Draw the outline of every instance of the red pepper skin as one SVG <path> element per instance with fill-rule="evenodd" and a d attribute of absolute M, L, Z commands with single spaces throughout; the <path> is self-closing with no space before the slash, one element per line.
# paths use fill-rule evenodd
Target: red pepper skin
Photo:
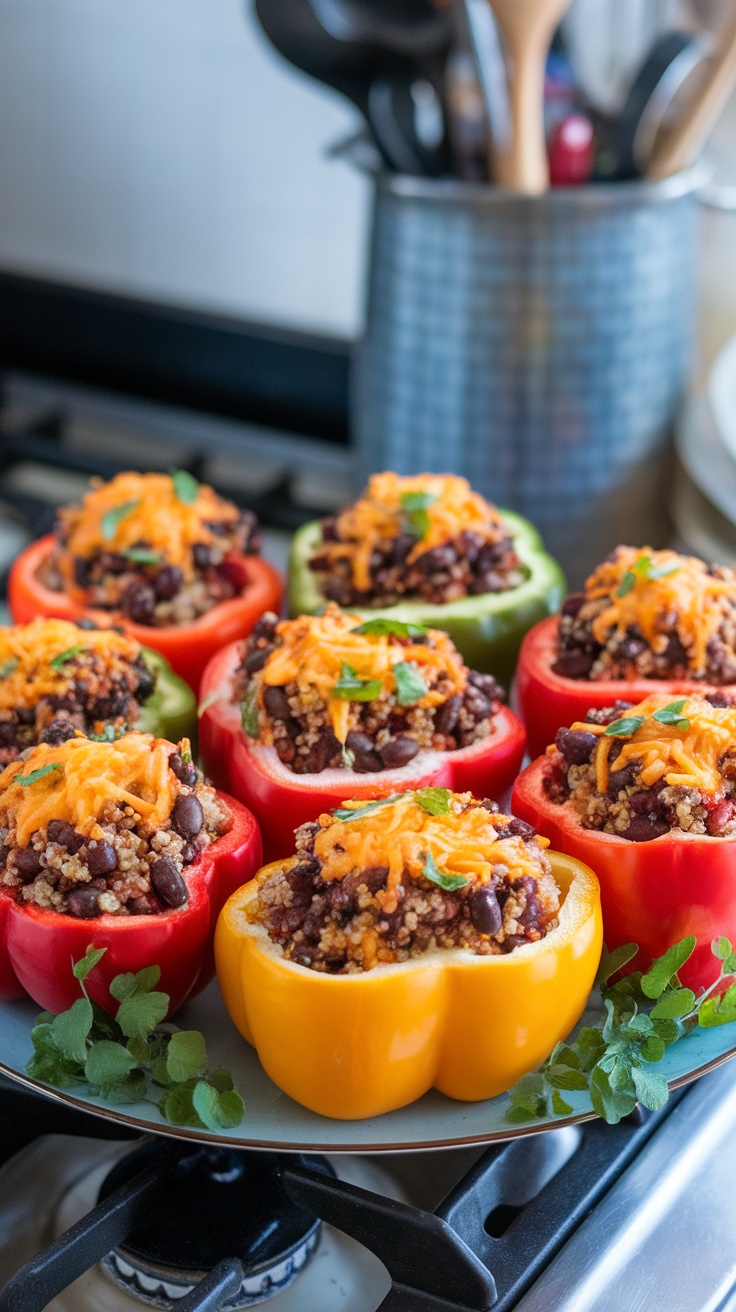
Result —
<path fill-rule="evenodd" d="M 566 678 L 553 673 L 552 666 L 556 658 L 556 645 L 559 617 L 552 617 L 537 624 L 526 634 L 521 647 L 515 678 L 516 700 L 527 731 L 528 752 L 533 758 L 544 753 L 547 746 L 553 743 L 558 729 L 585 719 L 588 710 L 611 706 L 619 699 L 635 704 L 652 695 L 661 693 L 672 698 L 696 695 L 706 696 L 713 692 L 736 694 L 736 685 L 717 688 L 704 682 L 684 679 L 658 680 L 653 679 L 592 681 Z"/>
<path fill-rule="evenodd" d="M 548 757 L 539 758 L 523 771 L 513 788 L 512 803 L 513 814 L 535 826 L 554 848 L 591 866 L 600 881 L 605 943 L 610 950 L 627 943 L 637 943 L 641 950 L 625 971 L 644 970 L 673 944 L 691 934 L 696 936 L 696 950 L 679 973 L 682 984 L 698 992 L 715 981 L 720 967 L 711 953 L 711 941 L 721 934 L 736 940 L 736 840 L 673 831 L 651 841 L 638 843 L 613 835 L 583 828 L 571 804 L 553 804 L 544 792 L 543 781 L 550 768 Z"/>
<path fill-rule="evenodd" d="M 184 907 L 149 916 L 117 916 L 105 914 L 91 920 L 79 919 L 15 900 L 13 889 L 0 889 L 0 1001 L 30 996 L 39 1006 L 55 1014 L 67 1010 L 80 995 L 79 985 L 72 972 L 72 962 L 81 958 L 90 944 L 108 949 L 85 983 L 91 999 L 114 1013 L 117 1005 L 111 998 L 108 985 L 116 975 L 156 964 L 162 969 L 158 988 L 171 996 L 169 1015 L 173 1015 L 187 998 L 199 992 L 214 976 L 213 937 L 218 916 L 229 896 L 252 877 L 263 862 L 260 834 L 254 817 L 237 800 L 223 796 L 234 818 L 230 830 L 209 847 L 188 870 L 189 901 Z"/>
<path fill-rule="evenodd" d="M 236 557 L 247 581 L 241 595 L 219 603 L 191 623 L 177 626 L 154 627 L 136 624 L 119 613 L 93 609 L 82 605 L 71 594 L 49 590 L 39 579 L 38 570 L 56 544 L 55 536 L 48 534 L 22 552 L 13 564 L 8 581 L 8 601 L 14 623 L 25 624 L 39 616 L 50 616 L 75 621 L 86 615 L 102 626 L 119 623 L 128 634 L 143 645 L 158 651 L 167 659 L 175 672 L 197 691 L 204 668 L 212 656 L 223 644 L 246 637 L 264 610 L 280 610 L 283 587 L 281 576 L 270 563 L 257 556 Z"/>
<path fill-rule="evenodd" d="M 201 684 L 202 702 L 221 689 L 224 695 L 204 710 L 200 718 L 199 741 L 204 768 L 217 785 L 234 794 L 253 811 L 262 829 L 265 861 L 279 860 L 293 850 L 293 829 L 340 805 L 345 798 L 372 799 L 410 788 L 437 786 L 503 801 L 517 775 L 524 752 L 525 736 L 520 720 L 503 706 L 494 718 L 495 731 L 489 739 L 455 752 L 436 753 L 424 766 L 411 762 L 400 770 L 364 775 L 349 771 L 328 771 L 329 783 L 320 784 L 320 775 L 295 775 L 278 763 L 278 771 L 269 767 L 242 729 L 239 708 L 230 701 L 232 678 L 243 656 L 239 642 L 221 650 L 208 665 Z"/>

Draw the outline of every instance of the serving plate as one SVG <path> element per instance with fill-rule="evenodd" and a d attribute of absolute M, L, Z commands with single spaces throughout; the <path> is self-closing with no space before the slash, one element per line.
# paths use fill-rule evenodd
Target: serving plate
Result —
<path fill-rule="evenodd" d="M 172 1126 L 162 1118 L 154 1104 L 147 1101 L 114 1108 L 79 1090 L 59 1091 L 27 1076 L 24 1068 L 33 1051 L 29 1035 L 40 1008 L 30 1001 L 0 1004 L 0 1072 L 53 1098 L 122 1125 L 150 1132 L 249 1149 L 339 1153 L 412 1151 L 497 1142 L 585 1121 L 594 1116 L 587 1094 L 568 1093 L 564 1095 L 574 1109 L 572 1115 L 511 1125 L 504 1117 L 509 1103 L 505 1094 L 480 1103 L 460 1103 L 433 1091 L 408 1107 L 375 1118 L 358 1121 L 336 1121 L 306 1110 L 280 1091 L 263 1072 L 254 1050 L 239 1035 L 229 1018 L 215 982 L 202 995 L 181 1009 L 176 1018 L 179 1027 L 199 1029 L 205 1036 L 211 1065 L 228 1067 L 245 1102 L 245 1118 L 239 1127 L 217 1133 Z M 668 1049 L 657 1070 L 666 1076 L 671 1088 L 682 1086 L 736 1055 L 736 1025 L 697 1031 Z M 601 1013 L 593 999 L 581 1023 L 594 1023 Z"/>

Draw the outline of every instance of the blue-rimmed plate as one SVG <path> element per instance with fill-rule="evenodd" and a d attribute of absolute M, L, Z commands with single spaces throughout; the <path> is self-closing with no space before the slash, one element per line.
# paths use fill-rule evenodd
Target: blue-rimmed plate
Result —
<path fill-rule="evenodd" d="M 0 1003 L 0 1069 L 6 1075 L 70 1105 L 124 1125 L 146 1131 L 252 1149 L 318 1152 L 357 1152 L 408 1151 L 488 1143 L 540 1132 L 594 1117 L 587 1094 L 567 1093 L 563 1096 L 575 1107 L 571 1116 L 511 1125 L 504 1117 L 509 1103 L 505 1095 L 479 1103 L 458 1102 L 432 1091 L 407 1108 L 362 1121 L 339 1121 L 322 1117 L 300 1106 L 279 1090 L 265 1074 L 256 1056 L 231 1023 L 215 983 L 176 1015 L 179 1027 L 200 1029 L 206 1037 L 211 1065 L 229 1067 L 247 1108 L 241 1126 L 217 1133 L 170 1126 L 149 1101 L 113 1108 L 79 1090 L 57 1091 L 25 1075 L 25 1067 L 32 1053 L 30 1033 L 39 1009 L 33 1002 Z M 673 1087 L 684 1085 L 736 1055 L 736 1025 L 696 1031 L 668 1049 L 657 1068 Z M 591 1007 L 582 1023 L 591 1023 L 600 1014 Z"/>

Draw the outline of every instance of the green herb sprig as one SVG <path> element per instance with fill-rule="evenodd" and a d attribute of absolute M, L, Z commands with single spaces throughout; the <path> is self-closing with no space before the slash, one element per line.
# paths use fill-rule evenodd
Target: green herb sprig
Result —
<path fill-rule="evenodd" d="M 10 658 L 1 664 L 0 665 L 0 679 L 4 679 L 10 676 L 18 668 L 20 661 L 16 658 Z"/>
<path fill-rule="evenodd" d="M 199 495 L 200 485 L 195 477 L 185 470 L 171 470 L 170 472 L 176 496 L 181 503 L 186 505 L 193 504 Z"/>
<path fill-rule="evenodd" d="M 686 703 L 687 698 L 682 698 L 667 705 L 654 713 L 653 718 L 658 722 L 664 725 L 670 725 L 674 726 L 681 732 L 687 732 L 690 727 L 690 720 L 682 715 L 682 712 Z"/>
<path fill-rule="evenodd" d="M 247 692 L 241 708 L 241 722 L 245 733 L 253 739 L 257 739 L 259 735 L 259 711 L 257 699 L 257 686 L 252 683 Z"/>
<path fill-rule="evenodd" d="M 362 702 L 372 701 L 380 698 L 383 686 L 381 680 L 363 680 L 359 678 L 355 669 L 347 663 L 342 662 L 340 678 L 332 689 L 332 695 L 338 699 Z"/>
<path fill-rule="evenodd" d="M 366 622 L 354 628 L 349 632 L 367 636 L 394 636 L 400 638 L 423 638 L 429 630 L 424 626 L 387 618 L 377 618 Z"/>
<path fill-rule="evenodd" d="M 638 580 L 647 581 L 652 581 L 667 577 L 678 571 L 679 566 L 675 564 L 664 566 L 656 566 L 649 555 L 642 555 L 635 561 L 630 570 L 626 571 L 615 594 L 619 598 L 623 598 L 632 591 Z"/>
<path fill-rule="evenodd" d="M 605 736 L 620 738 L 632 736 L 644 723 L 644 717 L 636 716 L 632 716 L 622 718 L 612 723 L 606 727 L 604 732 Z"/>
<path fill-rule="evenodd" d="M 600 987 L 606 1017 L 598 1025 L 582 1027 L 570 1042 L 557 1044 L 550 1057 L 536 1071 L 523 1077 L 510 1091 L 506 1119 L 516 1124 L 554 1116 L 568 1116 L 574 1109 L 562 1096 L 565 1091 L 588 1092 L 594 1111 L 609 1124 L 616 1124 L 640 1103 L 653 1112 L 662 1109 L 670 1093 L 665 1077 L 653 1069 L 673 1043 L 680 1041 L 697 1028 L 711 1028 L 736 1021 L 736 982 L 721 993 L 724 983 L 736 974 L 736 953 L 726 936 L 712 942 L 712 953 L 722 963 L 717 980 L 697 997 L 691 989 L 682 987 L 677 974 L 695 950 L 695 936 L 688 936 L 669 948 L 644 974 L 635 971 L 612 984 L 611 979 L 638 954 L 636 944 L 624 945 L 610 954 L 604 951 L 596 982 Z"/>
<path fill-rule="evenodd" d="M 159 565 L 162 561 L 163 557 L 160 553 L 148 548 L 131 548 L 123 553 L 126 558 L 133 563 L 137 563 L 147 565 Z"/>
<path fill-rule="evenodd" d="M 401 507 L 405 526 L 407 531 L 418 540 L 422 539 L 429 531 L 430 523 L 427 511 L 438 499 L 438 495 L 427 492 L 416 491 L 404 493 L 401 498 Z"/>
<path fill-rule="evenodd" d="M 48 776 L 50 774 L 61 769 L 61 763 L 48 763 L 42 766 L 25 776 L 16 776 L 16 782 L 25 787 L 33 784 Z"/>
<path fill-rule="evenodd" d="M 50 667 L 56 671 L 61 672 L 67 663 L 85 650 L 84 646 L 80 645 L 75 645 L 61 652 L 50 661 Z"/>
<path fill-rule="evenodd" d="M 140 506 L 140 500 L 130 500 L 112 508 L 105 513 L 102 519 L 102 535 L 104 540 L 108 542 L 114 540 L 119 524 Z"/>
<path fill-rule="evenodd" d="M 461 875 L 453 875 L 440 871 L 431 852 L 427 851 L 423 856 L 423 874 L 427 879 L 445 891 L 452 892 L 466 886 L 468 882 L 467 878 Z"/>
<path fill-rule="evenodd" d="M 74 964 L 73 971 L 83 994 L 68 1010 L 56 1016 L 46 1011 L 39 1015 L 31 1034 L 34 1052 L 25 1069 L 30 1076 L 60 1089 L 86 1086 L 91 1094 L 114 1106 L 146 1100 L 155 1103 L 163 1117 L 172 1124 L 216 1131 L 237 1126 L 243 1119 L 244 1105 L 229 1072 L 221 1068 L 209 1071 L 205 1038 L 197 1031 L 182 1031 L 170 1023 L 163 1024 L 169 1005 L 169 995 L 155 990 L 160 978 L 160 968 L 155 964 L 137 972 L 116 975 L 109 988 L 118 1005 L 115 1017 L 89 998 L 84 982 L 108 949 L 89 946 L 84 957 Z"/>
<path fill-rule="evenodd" d="M 414 704 L 427 694 L 428 688 L 424 678 L 414 666 L 405 662 L 400 662 L 393 666 L 393 671 L 396 683 L 397 698 L 398 704 L 403 706 Z"/>

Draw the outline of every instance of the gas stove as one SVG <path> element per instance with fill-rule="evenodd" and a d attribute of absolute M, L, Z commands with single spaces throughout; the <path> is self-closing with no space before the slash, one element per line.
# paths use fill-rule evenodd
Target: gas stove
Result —
<path fill-rule="evenodd" d="M 657 1308 L 687 1312 L 736 1312 L 735 1176 L 736 1166 L 736 1081 L 728 1064 L 677 1095 L 659 1115 L 636 1115 L 615 1128 L 593 1122 L 481 1149 L 387 1155 L 314 1157 L 220 1150 L 153 1137 L 122 1139 L 121 1128 L 4 1082 L 0 1090 L 0 1312 L 135 1312 L 136 1307 L 178 1308 L 179 1312 L 231 1312 L 258 1304 L 274 1312 L 502 1312 L 621 1312 Z"/>

